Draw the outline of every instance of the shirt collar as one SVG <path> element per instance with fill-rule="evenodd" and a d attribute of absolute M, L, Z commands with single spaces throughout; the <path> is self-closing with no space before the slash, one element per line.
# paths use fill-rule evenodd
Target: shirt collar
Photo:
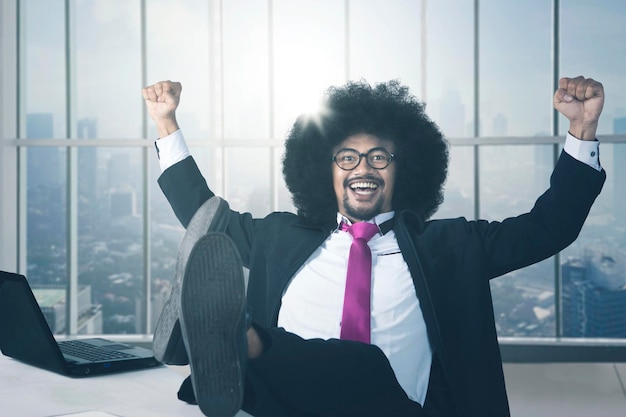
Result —
<path fill-rule="evenodd" d="M 386 230 L 381 230 L 381 225 L 386 222 L 394 218 L 395 214 L 395 211 L 391 211 L 389 212 L 381 213 L 375 216 L 373 219 L 367 220 L 367 222 L 376 224 L 379 228 L 379 232 L 381 235 L 386 233 L 390 228 Z M 337 216 L 337 226 L 337 231 L 342 222 L 351 225 L 352 223 L 350 220 L 340 213 L 338 211 Z"/>

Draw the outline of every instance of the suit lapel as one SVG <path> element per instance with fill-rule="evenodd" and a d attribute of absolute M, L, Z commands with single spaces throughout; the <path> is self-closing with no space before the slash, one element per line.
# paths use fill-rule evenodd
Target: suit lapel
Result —
<path fill-rule="evenodd" d="M 433 350 L 438 356 L 441 361 L 443 373 L 448 376 L 446 356 L 443 346 L 443 341 L 428 285 L 417 249 L 417 238 L 423 229 L 423 222 L 413 213 L 409 211 L 403 211 L 397 215 L 394 228 L 400 249 L 407 264 L 412 277 L 416 292 L 424 318 L 426 325 L 428 334 Z"/>

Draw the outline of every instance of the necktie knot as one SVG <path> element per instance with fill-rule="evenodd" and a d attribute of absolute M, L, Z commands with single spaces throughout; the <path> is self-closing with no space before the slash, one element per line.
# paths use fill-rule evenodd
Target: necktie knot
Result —
<path fill-rule="evenodd" d="M 358 222 L 344 228 L 352 235 L 354 239 L 363 239 L 368 242 L 378 231 L 378 226 L 372 223 L 364 222 Z"/>

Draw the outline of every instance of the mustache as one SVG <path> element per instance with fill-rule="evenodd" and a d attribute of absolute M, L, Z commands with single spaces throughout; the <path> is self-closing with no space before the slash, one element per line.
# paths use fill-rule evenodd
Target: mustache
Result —
<path fill-rule="evenodd" d="M 343 183 L 344 188 L 347 188 L 351 182 L 358 181 L 369 182 L 373 182 L 379 185 L 379 186 L 384 185 L 384 180 L 381 178 L 371 175 L 367 174 L 369 175 L 357 176 L 345 179 Z"/>

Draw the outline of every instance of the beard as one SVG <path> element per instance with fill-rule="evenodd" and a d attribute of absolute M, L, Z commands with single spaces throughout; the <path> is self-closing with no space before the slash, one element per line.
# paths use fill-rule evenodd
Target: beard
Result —
<path fill-rule="evenodd" d="M 346 194 L 343 199 L 343 207 L 345 211 L 344 215 L 351 219 L 356 219 L 364 221 L 369 220 L 373 218 L 377 215 L 381 213 L 384 203 L 384 199 L 382 194 L 378 199 L 372 206 L 359 208 L 352 206 L 348 198 L 348 195 Z"/>

